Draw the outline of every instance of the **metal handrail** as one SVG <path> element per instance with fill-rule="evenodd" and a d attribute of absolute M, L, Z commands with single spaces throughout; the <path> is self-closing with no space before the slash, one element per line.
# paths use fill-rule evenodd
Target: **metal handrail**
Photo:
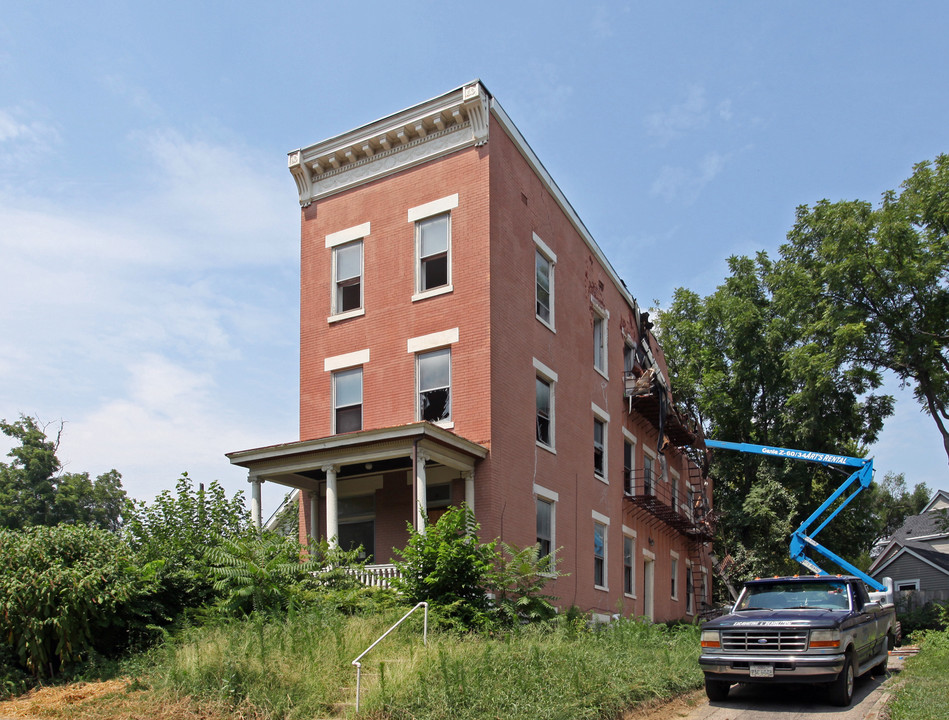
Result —
<path fill-rule="evenodd" d="M 420 607 L 424 607 L 423 641 L 423 645 L 427 645 L 427 624 L 428 604 L 425 600 L 417 604 L 411 609 L 399 620 L 355 659 L 350 663 L 357 668 L 356 699 L 355 712 L 359 713 L 360 699 L 361 675 L 361 665 L 360 660 L 413 613 Z"/>

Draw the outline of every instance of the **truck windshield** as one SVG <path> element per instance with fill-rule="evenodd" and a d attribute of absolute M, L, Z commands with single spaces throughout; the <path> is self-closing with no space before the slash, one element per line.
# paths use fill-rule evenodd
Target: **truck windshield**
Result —
<path fill-rule="evenodd" d="M 745 588 L 735 608 L 736 612 L 765 609 L 781 609 L 814 608 L 837 610 L 849 610 L 850 604 L 846 583 L 834 581 L 825 582 L 780 582 L 750 585 Z"/>

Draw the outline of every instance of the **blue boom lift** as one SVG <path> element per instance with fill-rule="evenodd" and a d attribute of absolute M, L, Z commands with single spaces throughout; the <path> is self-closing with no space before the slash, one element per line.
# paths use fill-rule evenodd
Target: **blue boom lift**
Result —
<path fill-rule="evenodd" d="M 821 575 L 828 574 L 806 555 L 805 551 L 810 548 L 824 556 L 849 573 L 861 579 L 869 586 L 880 592 L 886 592 L 885 586 L 814 540 L 820 531 L 863 490 L 870 485 L 873 478 L 873 460 L 869 459 L 777 447 L 710 440 L 706 439 L 704 444 L 709 448 L 718 448 L 779 458 L 811 462 L 834 468 L 856 468 L 834 493 L 791 534 L 790 557 L 814 573 Z M 847 492 L 852 493 L 838 504 L 815 530 L 809 529 Z"/>

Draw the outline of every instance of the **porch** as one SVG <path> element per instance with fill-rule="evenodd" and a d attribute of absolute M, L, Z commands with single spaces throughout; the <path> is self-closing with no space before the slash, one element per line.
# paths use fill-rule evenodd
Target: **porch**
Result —
<path fill-rule="evenodd" d="M 227 457 L 232 464 L 246 468 L 251 486 L 251 506 L 253 519 L 259 528 L 261 519 L 260 488 L 262 483 L 270 482 L 299 490 L 302 504 L 300 538 L 324 538 L 333 545 L 361 545 L 367 549 L 367 558 L 379 565 L 375 546 L 392 548 L 395 535 L 404 534 L 408 521 L 420 532 L 424 532 L 424 514 L 464 500 L 473 511 L 476 503 L 475 482 L 476 465 L 488 454 L 487 448 L 430 423 L 423 422 L 402 426 L 362 431 L 229 453 Z"/>

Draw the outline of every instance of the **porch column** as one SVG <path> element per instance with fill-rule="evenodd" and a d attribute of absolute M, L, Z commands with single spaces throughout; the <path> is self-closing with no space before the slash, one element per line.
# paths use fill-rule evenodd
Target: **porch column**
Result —
<path fill-rule="evenodd" d="M 425 463 L 429 458 L 424 452 L 416 451 L 416 493 L 415 524 L 416 530 L 421 534 L 425 535 L 425 525 L 424 514 L 427 502 L 427 485 Z"/>
<path fill-rule="evenodd" d="M 247 482 L 251 483 L 251 512 L 253 525 L 259 532 L 262 524 L 261 515 L 261 481 L 249 473 Z"/>
<path fill-rule="evenodd" d="M 326 528 L 325 533 L 327 541 L 330 547 L 338 547 L 338 507 L 337 484 L 337 475 L 338 467 L 334 465 L 328 465 L 321 468 L 326 474 Z"/>
<path fill-rule="evenodd" d="M 465 501 L 473 515 L 475 511 L 475 490 L 474 479 L 475 473 L 473 469 L 462 473 L 465 483 Z"/>
<path fill-rule="evenodd" d="M 308 536 L 313 539 L 313 542 L 316 542 L 318 538 L 317 523 L 318 501 L 318 492 L 312 491 L 308 493 L 309 497 L 310 525 Z"/>

